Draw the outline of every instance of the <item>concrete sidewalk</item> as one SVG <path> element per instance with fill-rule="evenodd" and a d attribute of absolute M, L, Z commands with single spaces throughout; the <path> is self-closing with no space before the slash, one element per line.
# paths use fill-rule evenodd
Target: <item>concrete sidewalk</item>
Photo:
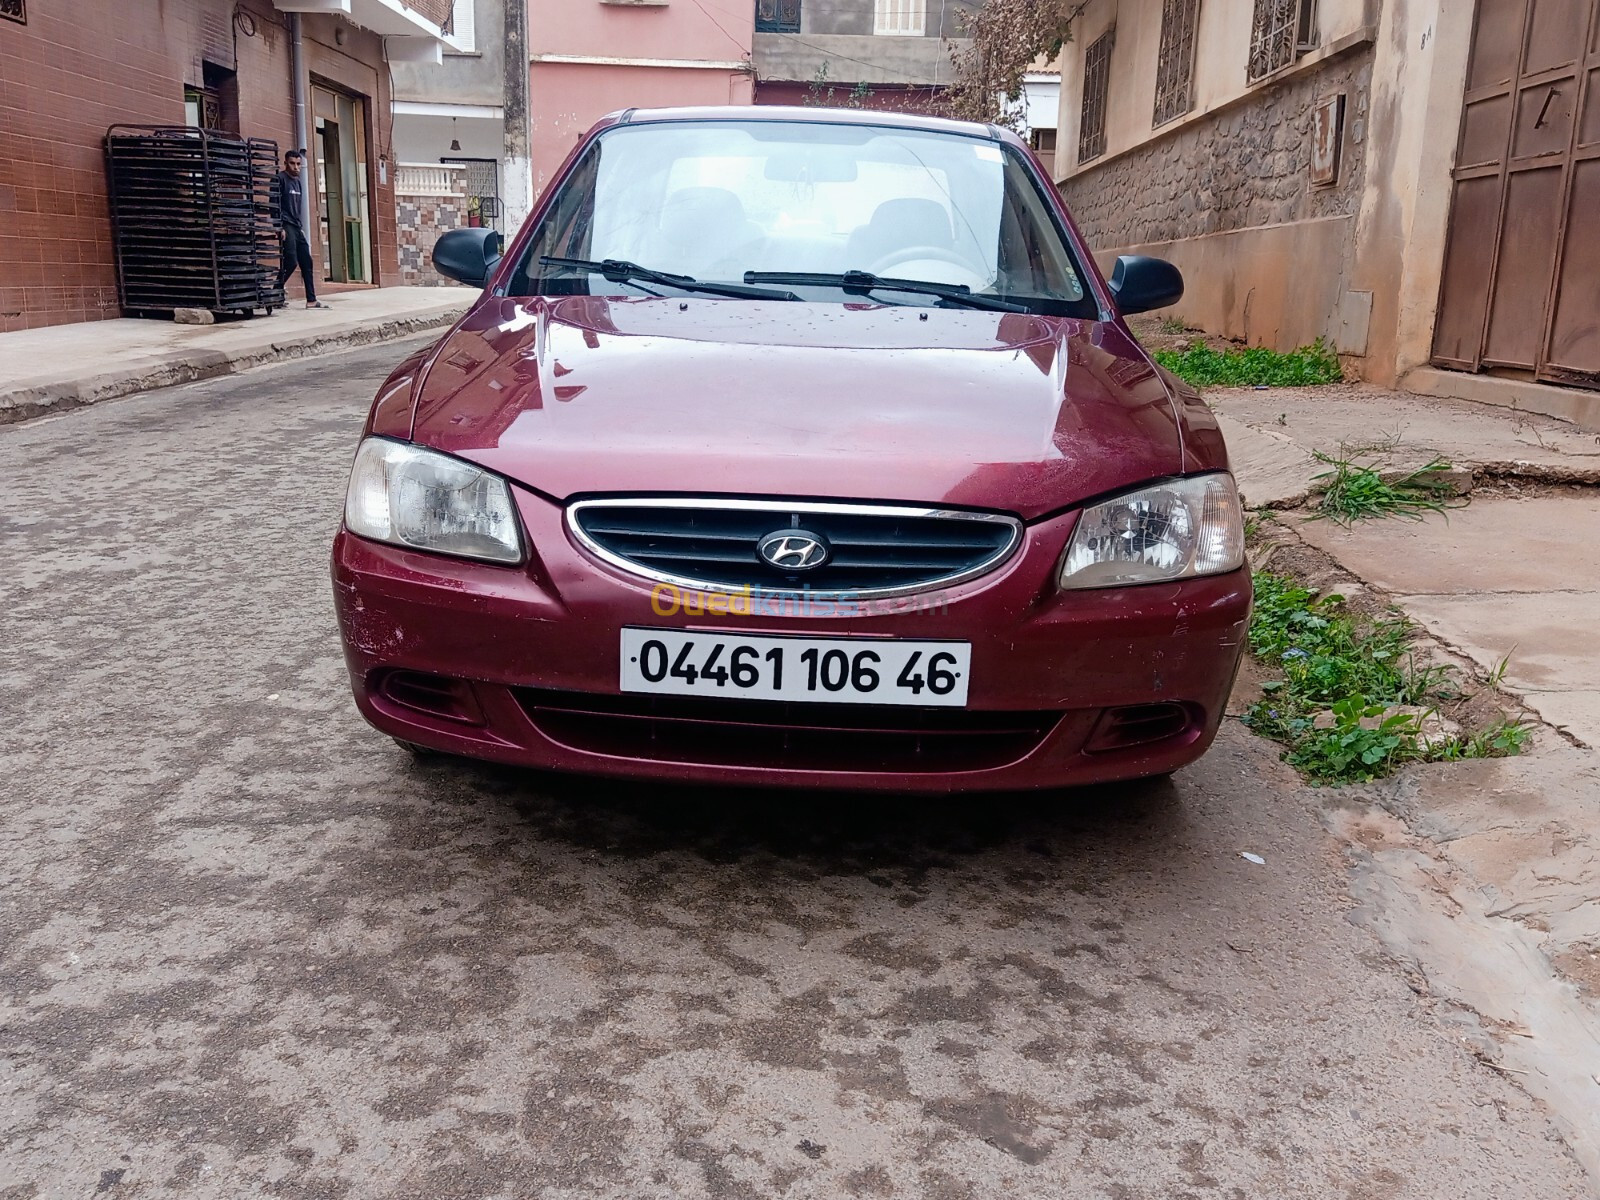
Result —
<path fill-rule="evenodd" d="M 1466 401 L 1444 400 L 1356 384 L 1308 388 L 1208 390 L 1205 399 L 1217 414 L 1233 458 L 1245 465 L 1239 481 L 1250 507 L 1292 507 L 1307 501 L 1316 488 L 1315 477 L 1331 468 L 1314 457 L 1314 452 L 1359 459 L 1382 470 L 1413 470 L 1440 456 L 1479 479 L 1523 479 L 1535 482 L 1600 484 L 1600 436 L 1555 418 Z"/>
<path fill-rule="evenodd" d="M 404 336 L 449 325 L 468 307 L 476 293 L 464 288 L 397 287 L 343 292 L 324 297 L 327 310 L 306 310 L 297 303 L 270 316 L 201 326 L 150 320 L 120 319 L 0 334 L 0 425 L 159 387 L 238 372 L 272 362 L 308 357 Z"/>
<path fill-rule="evenodd" d="M 1285 512 L 1283 523 L 1359 578 L 1389 593 L 1416 622 L 1490 674 L 1505 662 L 1503 686 L 1521 696 L 1531 712 L 1585 746 L 1600 746 L 1600 487 L 1570 486 L 1600 483 L 1600 437 L 1547 417 L 1350 385 L 1323 388 L 1213 391 L 1206 396 L 1222 423 L 1241 490 L 1251 507 L 1294 508 L 1308 503 L 1317 488 L 1315 476 L 1330 469 L 1314 452 L 1352 459 L 1384 470 L 1414 470 L 1441 456 L 1456 466 L 1467 503 L 1419 521 L 1394 518 L 1361 522 L 1350 528 Z"/>

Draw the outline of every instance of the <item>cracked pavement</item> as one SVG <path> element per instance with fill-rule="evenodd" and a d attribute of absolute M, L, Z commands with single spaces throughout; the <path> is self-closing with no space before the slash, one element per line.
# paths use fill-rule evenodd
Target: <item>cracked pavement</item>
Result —
<path fill-rule="evenodd" d="M 1326 828 L 1330 794 L 1311 792 L 1233 721 L 1207 759 L 1167 783 L 1065 794 L 930 802 L 797 793 L 646 788 L 447 762 L 417 764 L 360 720 L 347 693 L 325 562 L 348 464 L 373 387 L 407 348 L 391 345 L 132 398 L 0 431 L 9 502 L 0 517 L 0 695 L 0 1198 L 69 1197 L 918 1197 L 1566 1198 L 1592 1194 L 1549 1111 L 1475 1049 L 1474 1035 L 1353 914 L 1345 846 Z"/>

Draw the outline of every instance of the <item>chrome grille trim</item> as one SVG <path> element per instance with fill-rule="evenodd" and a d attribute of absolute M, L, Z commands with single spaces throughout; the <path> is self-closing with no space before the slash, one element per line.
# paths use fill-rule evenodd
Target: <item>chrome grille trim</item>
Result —
<path fill-rule="evenodd" d="M 888 599 L 946 589 L 990 573 L 1010 559 L 1021 545 L 1025 524 L 1010 514 L 914 506 L 807 501 L 645 496 L 584 499 L 568 504 L 564 518 L 570 535 L 585 551 L 621 572 L 634 577 L 687 590 L 716 592 L 741 589 L 745 584 L 660 569 L 619 554 L 597 541 L 585 527 L 585 518 L 607 510 L 648 509 L 802 515 L 967 522 L 1005 529 L 1005 541 L 984 559 L 961 570 L 899 586 L 865 588 L 796 586 L 775 575 L 772 583 L 760 585 L 768 595 L 803 595 L 824 600 Z M 989 542 L 938 542 L 922 539 L 896 543 L 906 549 L 989 549 Z M 868 548 L 880 544 L 847 537 L 829 538 L 834 546 Z M 728 541 L 731 547 L 745 540 L 742 536 L 709 533 L 701 541 Z"/>

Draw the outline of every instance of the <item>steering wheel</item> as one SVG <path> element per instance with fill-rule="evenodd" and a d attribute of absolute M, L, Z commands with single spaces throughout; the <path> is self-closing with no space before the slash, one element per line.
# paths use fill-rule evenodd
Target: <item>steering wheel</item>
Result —
<path fill-rule="evenodd" d="M 883 275 L 898 264 L 915 261 L 938 261 L 962 267 L 970 274 L 976 274 L 971 261 L 949 249 L 935 246 L 914 246 L 896 249 L 883 256 L 868 269 L 872 274 Z"/>

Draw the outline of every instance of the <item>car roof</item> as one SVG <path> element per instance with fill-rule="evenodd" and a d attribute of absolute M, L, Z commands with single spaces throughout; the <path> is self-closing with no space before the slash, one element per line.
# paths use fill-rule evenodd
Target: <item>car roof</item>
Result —
<path fill-rule="evenodd" d="M 993 141 L 1021 142 L 1015 135 L 996 126 L 900 112 L 847 108 L 751 105 L 628 109 L 609 114 L 600 124 L 607 125 L 686 121 L 726 120 L 826 124 L 847 124 L 949 134 Z"/>

